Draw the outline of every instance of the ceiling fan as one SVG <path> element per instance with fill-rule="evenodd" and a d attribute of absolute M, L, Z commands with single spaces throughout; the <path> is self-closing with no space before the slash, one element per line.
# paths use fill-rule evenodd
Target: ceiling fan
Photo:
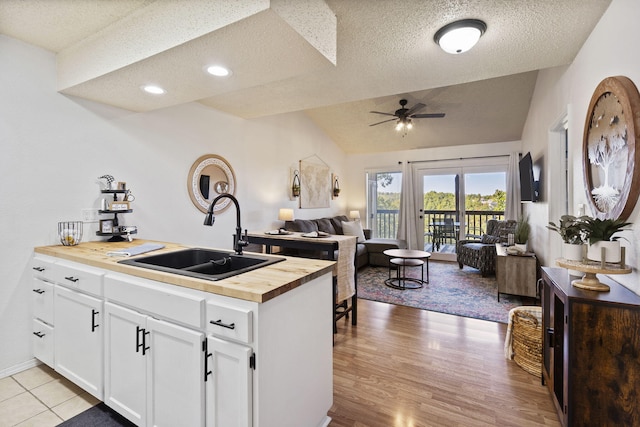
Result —
<path fill-rule="evenodd" d="M 388 113 L 376 111 L 370 111 L 370 113 L 380 114 L 395 117 L 390 119 L 375 123 L 369 126 L 373 126 L 392 121 L 396 121 L 396 130 L 408 130 L 412 128 L 412 119 L 427 118 L 441 118 L 445 116 L 445 113 L 415 114 L 420 110 L 424 108 L 426 104 L 418 103 L 409 109 L 405 107 L 408 101 L 402 98 L 399 102 L 401 108 L 392 113 Z"/>

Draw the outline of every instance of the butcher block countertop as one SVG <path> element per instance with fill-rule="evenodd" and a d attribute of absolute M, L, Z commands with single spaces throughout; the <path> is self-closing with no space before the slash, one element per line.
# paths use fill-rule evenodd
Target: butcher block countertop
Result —
<path fill-rule="evenodd" d="M 132 242 L 110 242 L 98 241 L 81 243 L 75 246 L 67 246 L 57 245 L 37 247 L 33 250 L 37 253 L 84 264 L 100 268 L 175 285 L 254 302 L 263 303 L 303 284 L 332 271 L 335 262 L 304 258 L 284 257 L 284 261 L 217 281 L 211 281 L 117 263 L 126 257 L 118 256 L 108 256 L 107 252 L 134 247 L 146 243 L 155 243 L 164 244 L 164 248 L 132 257 L 133 258 L 170 252 L 193 247 L 172 243 L 137 239 Z M 210 249 L 225 250 L 229 249 L 208 248 Z"/>

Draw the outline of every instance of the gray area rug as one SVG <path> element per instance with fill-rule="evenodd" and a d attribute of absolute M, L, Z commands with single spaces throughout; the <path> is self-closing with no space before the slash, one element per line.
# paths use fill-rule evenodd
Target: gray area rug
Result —
<path fill-rule="evenodd" d="M 385 281 L 389 276 L 389 271 L 387 267 L 365 267 L 358 272 L 358 298 L 407 306 L 461 316 L 503 323 L 508 323 L 508 313 L 512 308 L 524 305 L 540 305 L 535 299 L 513 295 L 501 294 L 499 302 L 497 296 L 497 283 L 495 277 L 482 277 L 478 270 L 467 267 L 461 270 L 456 263 L 437 261 L 429 261 L 430 281 L 423 288 L 411 290 L 400 290 L 391 288 L 385 285 Z M 421 271 L 419 267 L 406 268 L 407 277 L 421 278 Z M 392 277 L 396 274 L 394 270 Z"/>
<path fill-rule="evenodd" d="M 117 427 L 121 426 L 128 427 L 135 427 L 135 425 L 114 411 L 109 408 L 102 402 L 95 406 L 58 425 L 60 427 Z"/>

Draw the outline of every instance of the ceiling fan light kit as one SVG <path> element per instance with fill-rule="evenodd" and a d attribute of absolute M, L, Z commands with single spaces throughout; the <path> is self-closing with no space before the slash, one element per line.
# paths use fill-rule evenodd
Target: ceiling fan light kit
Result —
<path fill-rule="evenodd" d="M 450 23 L 439 29 L 434 36 L 434 41 L 446 52 L 452 54 L 459 54 L 470 50 L 479 40 L 486 30 L 487 26 L 483 21 L 475 19 L 465 19 Z"/>
<path fill-rule="evenodd" d="M 396 123 L 395 129 L 400 132 L 404 131 L 404 134 L 413 128 L 412 119 L 429 118 L 441 118 L 446 115 L 443 113 L 438 113 L 416 114 L 420 110 L 427 106 L 421 103 L 418 103 L 409 109 L 406 106 L 408 102 L 405 98 L 399 101 L 401 108 L 392 113 L 381 112 L 377 111 L 370 111 L 370 113 L 379 114 L 394 117 L 383 121 L 372 124 L 369 126 L 375 126 L 384 123 L 395 121 Z"/>

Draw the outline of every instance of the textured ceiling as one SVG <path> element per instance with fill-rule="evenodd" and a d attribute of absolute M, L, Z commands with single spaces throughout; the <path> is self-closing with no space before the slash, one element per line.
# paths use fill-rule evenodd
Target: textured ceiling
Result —
<path fill-rule="evenodd" d="M 535 83 L 536 70 L 570 63 L 612 0 L 456 0 L 257 0 L 231 1 L 224 0 L 1 0 L 0 5 L 0 32 L 58 53 L 58 89 L 63 93 L 141 112 L 193 101 L 245 118 L 303 110 L 348 153 L 380 151 L 515 140 L 520 138 Z M 446 55 L 433 41 L 433 35 L 442 25 L 463 18 L 483 19 L 489 28 L 474 49 L 462 55 Z M 445 119 L 417 119 L 415 128 L 404 137 L 394 131 L 392 122 L 370 127 L 385 117 L 368 112 L 372 110 L 394 112 L 401 98 L 428 105 L 421 113 L 445 112 Z M 231 66 L 234 75 L 218 81 L 203 74 L 203 68 L 215 61 Z M 163 97 L 146 95 L 138 88 L 145 83 L 158 83 L 169 90 Z"/>

